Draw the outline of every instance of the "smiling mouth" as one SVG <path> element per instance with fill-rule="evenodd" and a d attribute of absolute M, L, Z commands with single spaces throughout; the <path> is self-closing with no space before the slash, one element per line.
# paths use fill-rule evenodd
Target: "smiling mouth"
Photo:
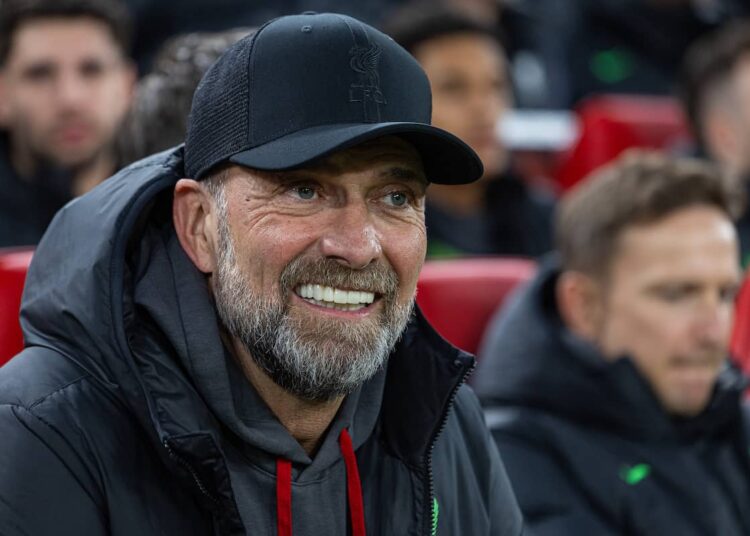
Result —
<path fill-rule="evenodd" d="M 374 292 L 363 290 L 350 290 L 315 284 L 305 284 L 298 286 L 295 290 L 295 294 L 306 301 L 317 306 L 334 309 L 341 311 L 356 311 L 366 308 L 374 302 L 377 296 Z"/>

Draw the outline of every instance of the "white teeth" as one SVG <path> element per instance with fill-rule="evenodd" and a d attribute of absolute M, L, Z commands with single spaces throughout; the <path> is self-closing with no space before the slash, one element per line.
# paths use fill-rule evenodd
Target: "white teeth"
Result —
<path fill-rule="evenodd" d="M 354 310 L 359 309 L 366 305 L 373 303 L 375 297 L 374 293 L 365 291 L 346 290 L 315 284 L 305 284 L 299 286 L 296 291 L 299 296 L 322 306 L 344 310 Z"/>
<path fill-rule="evenodd" d="M 333 301 L 336 303 L 343 304 L 348 303 L 348 292 L 343 290 L 337 289 L 334 290 L 334 294 Z"/>

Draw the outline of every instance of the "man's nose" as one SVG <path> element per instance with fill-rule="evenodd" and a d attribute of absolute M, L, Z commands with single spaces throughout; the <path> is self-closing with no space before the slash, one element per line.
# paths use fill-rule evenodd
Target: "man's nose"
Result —
<path fill-rule="evenodd" d="M 56 97 L 60 103 L 66 106 L 77 106 L 86 101 L 88 97 L 87 86 L 86 80 L 76 72 L 61 73 L 58 79 L 56 86 Z"/>
<path fill-rule="evenodd" d="M 499 112 L 501 105 L 501 101 L 495 88 L 490 88 L 478 87 L 473 90 L 467 98 L 467 105 L 476 116 L 487 118 L 488 115 L 493 115 Z"/>
<path fill-rule="evenodd" d="M 363 269 L 378 258 L 382 253 L 380 241 L 369 210 L 365 201 L 349 202 L 342 206 L 332 209 L 335 213 L 328 221 L 320 242 L 323 255 L 337 261 L 341 264 L 352 269 Z"/>
<path fill-rule="evenodd" d="M 705 300 L 698 316 L 697 321 L 694 326 L 694 332 L 702 341 L 720 345 L 726 345 L 733 318 L 733 305 L 724 300 L 717 294 Z"/>

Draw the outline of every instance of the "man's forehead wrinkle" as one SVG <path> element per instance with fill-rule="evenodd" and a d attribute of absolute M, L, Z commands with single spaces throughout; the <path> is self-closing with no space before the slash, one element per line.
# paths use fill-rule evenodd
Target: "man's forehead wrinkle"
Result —
<path fill-rule="evenodd" d="M 380 173 L 381 176 L 394 179 L 411 181 L 426 184 L 428 182 L 421 170 L 419 172 L 411 167 L 396 166 L 392 166 Z"/>
<path fill-rule="evenodd" d="M 290 182 L 304 178 L 328 177 L 343 175 L 350 171 L 356 172 L 373 167 L 363 162 L 361 166 L 352 167 L 344 165 L 339 165 L 329 161 L 311 165 L 307 167 L 298 169 L 278 171 L 255 171 L 249 177 L 257 176 L 278 183 Z M 413 182 L 426 185 L 428 182 L 420 168 L 408 165 L 394 165 L 378 171 L 376 176 L 385 180 L 396 180 Z"/>
<path fill-rule="evenodd" d="M 279 173 L 285 173 L 289 176 L 295 174 L 306 174 L 337 175 L 342 173 L 346 168 L 344 163 L 336 162 L 342 158 L 336 159 L 333 156 L 337 156 L 336 154 L 331 157 L 321 159 L 303 167 Z"/>

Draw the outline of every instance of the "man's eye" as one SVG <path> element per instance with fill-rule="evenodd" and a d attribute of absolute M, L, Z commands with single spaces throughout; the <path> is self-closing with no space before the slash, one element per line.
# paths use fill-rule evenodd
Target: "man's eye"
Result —
<path fill-rule="evenodd" d="M 307 186 L 298 186 L 294 188 L 294 192 L 298 195 L 300 199 L 307 200 L 314 199 L 316 192 L 314 188 Z"/>
<path fill-rule="evenodd" d="M 105 67 L 102 63 L 98 62 L 91 61 L 83 64 L 80 68 L 80 72 L 82 76 L 90 78 L 96 77 L 104 73 Z"/>
<path fill-rule="evenodd" d="M 24 76 L 28 81 L 35 82 L 41 82 L 46 81 L 51 79 L 53 75 L 53 67 L 46 65 L 38 65 L 30 68 L 24 72 Z"/>
<path fill-rule="evenodd" d="M 441 93 L 446 95 L 457 96 L 464 95 L 467 91 L 467 85 L 465 81 L 457 79 L 452 79 L 450 80 L 445 80 L 442 84 L 438 84 L 437 91 Z"/>
<path fill-rule="evenodd" d="M 394 206 L 400 207 L 406 205 L 408 201 L 408 196 L 403 192 L 390 192 L 386 197 L 389 203 Z"/>
<path fill-rule="evenodd" d="M 661 299 L 667 302 L 676 302 L 686 297 L 687 297 L 688 293 L 685 289 L 677 287 L 666 287 L 658 290 L 658 294 Z"/>
<path fill-rule="evenodd" d="M 739 294 L 739 288 L 735 285 L 734 285 L 720 289 L 720 297 L 721 301 L 730 303 L 734 302 L 737 297 L 738 292 Z"/>

